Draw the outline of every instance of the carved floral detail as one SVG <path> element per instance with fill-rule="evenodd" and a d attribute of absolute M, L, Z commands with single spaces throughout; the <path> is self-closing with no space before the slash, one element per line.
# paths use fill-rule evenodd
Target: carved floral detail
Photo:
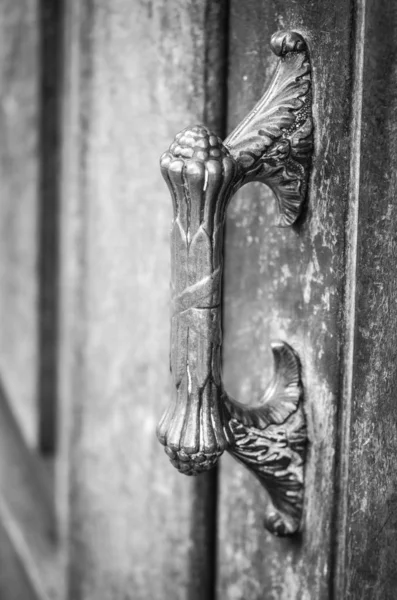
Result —
<path fill-rule="evenodd" d="M 300 214 L 306 193 L 313 145 L 311 98 L 311 69 L 306 43 L 300 34 L 293 32 L 278 32 L 272 38 L 271 47 L 280 60 L 272 82 L 263 97 L 245 119 L 224 142 L 202 124 L 187 128 L 179 133 L 160 161 L 162 173 L 171 193 L 174 212 L 171 235 L 171 291 L 172 299 L 170 360 L 173 385 L 172 401 L 166 410 L 158 427 L 158 437 L 173 465 L 186 475 L 196 475 L 212 467 L 225 449 L 248 467 L 268 490 L 270 498 L 265 521 L 266 527 L 276 535 L 287 535 L 299 530 L 303 500 L 303 471 L 307 439 L 299 358 L 292 348 L 282 341 L 272 344 L 276 374 L 256 407 L 246 407 L 229 397 L 223 387 L 221 377 L 221 299 L 224 219 L 228 203 L 237 189 L 249 181 L 262 181 L 272 189 L 278 201 L 281 226 L 292 225 Z"/>

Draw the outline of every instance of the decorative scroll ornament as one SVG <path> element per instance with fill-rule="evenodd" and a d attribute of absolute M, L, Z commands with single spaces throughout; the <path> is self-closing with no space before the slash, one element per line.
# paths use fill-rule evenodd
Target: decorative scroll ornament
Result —
<path fill-rule="evenodd" d="M 306 194 L 313 146 L 310 62 L 306 43 L 300 34 L 293 32 L 278 32 L 272 37 L 271 47 L 280 60 L 269 89 L 247 117 L 224 142 L 204 126 L 198 125 L 181 131 L 161 158 L 161 170 L 170 190 L 174 209 L 171 237 L 172 252 L 171 265 L 172 314 L 171 321 L 171 369 L 173 384 L 173 397 L 158 426 L 157 435 L 173 465 L 186 475 L 196 475 L 213 467 L 225 449 L 251 470 L 268 491 L 270 498 L 265 521 L 267 529 L 277 535 L 288 535 L 300 530 L 304 487 L 304 465 L 307 436 L 304 412 L 300 361 L 295 351 L 285 342 L 272 343 L 276 375 L 255 407 L 243 405 L 228 396 L 221 382 L 221 295 L 225 212 L 232 195 L 248 181 L 261 181 L 272 189 L 278 201 L 280 226 L 291 226 L 300 215 Z"/>

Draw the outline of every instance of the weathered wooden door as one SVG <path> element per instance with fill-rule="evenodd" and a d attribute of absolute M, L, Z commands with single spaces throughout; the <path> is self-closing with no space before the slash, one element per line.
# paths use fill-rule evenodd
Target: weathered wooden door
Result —
<path fill-rule="evenodd" d="M 0 404 L 0 599 L 113 600 L 258 600 L 393 599 L 397 597 L 396 391 L 397 387 L 397 211 L 396 206 L 397 8 L 384 0 L 267 0 L 112 0 L 72 0 L 65 2 L 9 0 L 1 6 L 1 41 L 0 360 L 1 391 Z M 268 44 L 272 34 L 281 28 L 300 32 L 308 42 L 312 64 L 315 149 L 305 214 L 292 229 L 275 228 L 276 204 L 268 187 L 251 183 L 237 193 L 228 211 L 225 241 L 223 374 L 227 389 L 234 397 L 260 396 L 272 372 L 269 341 L 284 338 L 298 350 L 302 360 L 309 439 L 302 534 L 278 539 L 263 529 L 265 494 L 254 478 L 227 455 L 218 468 L 196 478 L 183 477 L 171 467 L 155 436 L 156 425 L 169 398 L 169 228 L 172 206 L 158 167 L 159 157 L 182 127 L 203 122 L 224 138 L 253 107 L 271 78 L 276 62 Z"/>

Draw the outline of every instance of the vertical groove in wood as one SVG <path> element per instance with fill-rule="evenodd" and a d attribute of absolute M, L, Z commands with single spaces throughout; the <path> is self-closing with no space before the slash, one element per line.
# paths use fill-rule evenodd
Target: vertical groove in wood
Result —
<path fill-rule="evenodd" d="M 192 543 L 189 564 L 189 587 L 187 596 L 188 600 L 215 600 L 216 594 L 217 559 L 217 521 L 218 499 L 218 466 L 194 479 L 193 486 L 193 497 L 191 527 L 191 537 Z M 204 42 L 205 46 L 203 80 L 204 104 L 202 122 L 222 138 L 226 138 L 227 97 L 228 21 L 229 4 L 228 0 L 207 0 L 205 4 L 204 23 Z M 200 564 L 204 558 L 205 564 Z"/>
<path fill-rule="evenodd" d="M 61 39 L 63 62 L 61 85 L 61 109 L 59 203 L 59 221 L 61 225 L 59 244 L 59 312 L 58 329 L 59 335 L 57 377 L 58 418 L 59 431 L 55 476 L 55 503 L 60 544 L 62 548 L 62 569 L 65 600 L 71 600 L 69 578 L 72 545 L 70 541 L 70 477 L 72 465 L 71 453 L 73 407 L 75 399 L 85 394 L 84 381 L 80 375 L 83 369 L 84 324 L 85 320 L 84 304 L 82 300 L 82 284 L 85 280 L 84 253 L 84 228 L 87 222 L 86 213 L 86 203 L 80 200 L 80 193 L 84 199 L 83 182 L 79 176 L 85 153 L 81 152 L 82 138 L 80 131 L 81 108 L 83 91 L 79 86 L 82 54 L 85 60 L 92 58 L 88 52 L 81 52 L 80 43 L 80 23 L 84 21 L 82 15 L 87 5 L 72 1 L 64 5 L 63 24 Z"/>
<path fill-rule="evenodd" d="M 334 541 L 331 546 L 332 557 L 330 598 L 343 598 L 345 593 L 346 573 L 346 546 L 348 542 L 348 509 L 351 419 L 354 380 L 353 373 L 354 368 L 357 288 L 356 284 L 360 190 L 361 158 L 362 128 L 362 109 L 364 86 L 364 63 L 365 41 L 366 0 L 356 0 L 353 21 L 352 36 L 354 52 L 352 52 L 352 94 L 351 131 L 350 185 L 345 236 L 346 260 L 346 277 L 344 307 L 344 341 L 341 351 L 341 367 L 342 375 L 338 425 L 339 434 L 336 447 L 337 465 L 335 489 L 334 531 Z"/>
<path fill-rule="evenodd" d="M 193 480 L 193 488 L 191 512 L 191 521 L 189 535 L 191 542 L 188 565 L 188 579 L 186 600 L 215 600 L 216 568 L 217 504 L 218 478 L 218 469 L 214 468 L 209 472 Z"/>
<path fill-rule="evenodd" d="M 203 118 L 203 123 L 221 137 L 226 136 L 227 108 L 227 84 L 229 29 L 229 0 L 207 0 L 205 16 L 205 53 L 204 76 L 204 92 L 205 96 Z"/>
<path fill-rule="evenodd" d="M 39 122 L 40 142 L 39 222 L 39 347 L 38 406 L 39 418 L 38 429 L 39 449 L 44 454 L 53 455 L 56 449 L 57 403 L 58 306 L 59 238 L 59 170 L 60 166 L 59 151 L 60 113 L 60 86 L 62 70 L 61 37 L 63 6 L 63 1 L 40 0 L 40 62 L 41 68 L 40 91 L 40 118 Z"/>

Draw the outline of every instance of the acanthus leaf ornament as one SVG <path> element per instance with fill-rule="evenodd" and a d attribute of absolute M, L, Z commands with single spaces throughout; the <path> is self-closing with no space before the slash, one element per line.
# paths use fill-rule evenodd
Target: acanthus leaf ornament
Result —
<path fill-rule="evenodd" d="M 300 360 L 296 353 L 287 343 L 279 341 L 272 344 L 276 375 L 255 407 L 242 405 L 227 395 L 221 381 L 221 296 L 225 213 L 230 199 L 241 186 L 250 181 L 261 181 L 272 189 L 278 201 L 280 226 L 291 226 L 300 215 L 306 194 L 313 147 L 313 134 L 310 60 L 305 40 L 297 32 L 277 32 L 272 38 L 271 47 L 280 60 L 271 84 L 263 97 L 245 119 L 224 142 L 203 125 L 187 128 L 178 134 L 168 150 L 161 157 L 161 170 L 172 197 L 174 213 L 171 235 L 171 286 L 172 302 L 170 359 L 173 385 L 173 397 L 158 426 L 157 435 L 173 465 L 186 475 L 196 475 L 214 466 L 224 450 L 228 450 L 235 458 L 247 466 L 265 487 L 270 497 L 265 520 L 267 529 L 277 535 L 288 535 L 300 530 L 304 488 L 304 467 L 307 439 Z"/>

